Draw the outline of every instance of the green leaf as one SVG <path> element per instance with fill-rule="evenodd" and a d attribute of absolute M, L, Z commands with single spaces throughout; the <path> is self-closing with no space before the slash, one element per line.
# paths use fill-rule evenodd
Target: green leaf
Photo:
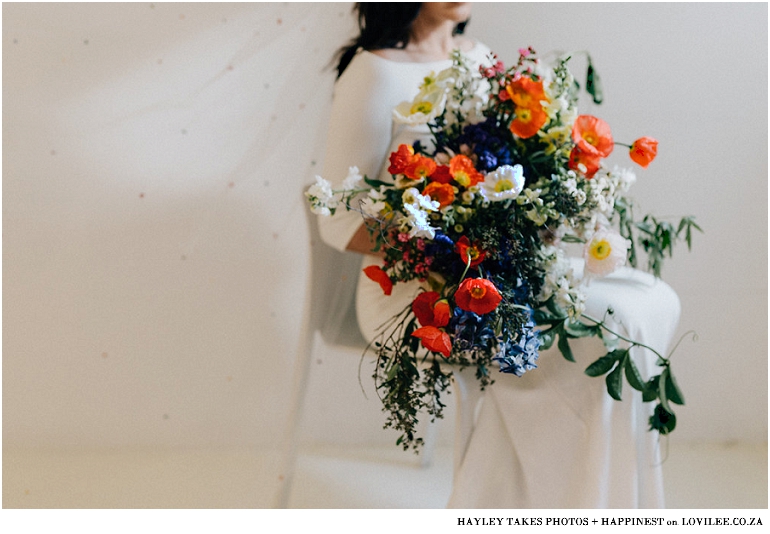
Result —
<path fill-rule="evenodd" d="M 603 91 L 600 78 L 593 66 L 589 55 L 588 60 L 588 65 L 586 79 L 586 90 L 593 98 L 594 104 L 601 104 L 603 101 Z"/>
<path fill-rule="evenodd" d="M 650 402 L 658 398 L 658 386 L 660 375 L 656 375 L 651 377 L 646 384 L 646 386 L 642 393 L 643 402 Z"/>
<path fill-rule="evenodd" d="M 607 375 L 605 379 L 609 395 L 616 400 L 620 401 L 621 399 L 622 386 L 623 368 L 622 362 L 616 366 L 614 370 Z"/>
<path fill-rule="evenodd" d="M 599 358 L 588 366 L 584 371 L 586 375 L 594 377 L 600 376 L 608 372 L 613 366 L 617 360 L 617 357 L 612 354 L 614 353 L 608 353 L 608 354 Z"/>
<path fill-rule="evenodd" d="M 598 325 L 587 325 L 579 321 L 573 321 L 569 320 L 564 323 L 565 332 L 571 337 L 578 338 L 598 335 L 601 329 Z"/>
<path fill-rule="evenodd" d="M 540 325 L 554 325 L 564 321 L 564 318 L 557 316 L 545 309 L 541 308 L 534 310 L 533 317 L 535 324 Z"/>
<path fill-rule="evenodd" d="M 668 400 L 676 404 L 684 405 L 684 397 L 677 383 L 673 374 L 669 371 L 666 376 L 665 389 Z"/>
<path fill-rule="evenodd" d="M 560 351 L 564 358 L 571 362 L 575 362 L 574 356 L 571 349 L 566 333 L 562 325 L 559 329 L 559 334 L 558 347 Z"/>
<path fill-rule="evenodd" d="M 629 354 L 624 361 L 625 372 L 626 378 L 630 386 L 640 392 L 644 392 L 645 388 L 645 384 L 637 367 L 633 359 Z"/>
<path fill-rule="evenodd" d="M 662 371 L 658 385 L 658 397 L 660 401 L 660 404 L 665 411 L 669 413 L 673 413 L 673 410 L 669 407 L 665 384 L 668 379 L 669 373 L 669 368 L 667 367 Z"/>
<path fill-rule="evenodd" d="M 552 346 L 555 339 L 554 328 L 550 328 L 539 332 L 538 336 L 540 341 L 540 350 L 548 350 Z"/>
<path fill-rule="evenodd" d="M 398 372 L 399 372 L 400 368 L 398 364 L 393 364 L 395 365 L 392 365 L 387 374 L 386 379 L 387 380 L 389 381 L 393 379 Z"/>
<path fill-rule="evenodd" d="M 370 186 L 374 188 L 378 188 L 381 186 L 392 187 L 392 182 L 391 184 L 375 179 L 368 178 L 367 176 L 364 176 L 364 181 Z"/>

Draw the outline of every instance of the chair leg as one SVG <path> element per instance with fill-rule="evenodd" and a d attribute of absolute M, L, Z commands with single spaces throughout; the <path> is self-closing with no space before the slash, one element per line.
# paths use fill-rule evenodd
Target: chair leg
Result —
<path fill-rule="evenodd" d="M 298 442 L 302 413 L 311 365 L 315 331 L 308 327 L 302 333 L 295 362 L 290 409 L 288 415 L 282 444 L 283 448 L 278 478 L 279 486 L 275 497 L 274 508 L 288 508 L 289 501 L 295 470 L 298 452 Z"/>
<path fill-rule="evenodd" d="M 424 444 L 420 456 L 420 467 L 427 468 L 431 466 L 435 456 L 435 450 L 437 446 L 438 438 L 438 421 L 429 421 L 425 433 Z"/>

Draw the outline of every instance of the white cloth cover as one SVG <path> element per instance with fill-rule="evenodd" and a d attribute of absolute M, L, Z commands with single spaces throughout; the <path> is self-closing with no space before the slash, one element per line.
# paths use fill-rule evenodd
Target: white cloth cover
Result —
<path fill-rule="evenodd" d="M 463 508 L 506 508 L 661 507 L 663 496 L 656 435 L 645 431 L 651 405 L 642 405 L 638 392 L 626 388 L 624 402 L 613 401 L 606 393 L 604 379 L 587 377 L 582 371 L 592 361 L 605 353 L 598 340 L 578 340 L 573 344 L 578 364 L 567 362 L 555 349 L 541 354 L 539 368 L 520 378 L 502 373 L 482 397 L 470 372 L 456 376 L 455 388 L 459 397 L 480 398 L 476 419 L 462 413 L 457 441 L 454 486 L 449 506 Z M 393 125 L 391 111 L 398 103 L 413 98 L 424 76 L 452 65 L 449 60 L 427 63 L 397 63 L 367 52 L 359 52 L 336 84 L 323 177 L 339 185 L 351 166 L 357 166 L 362 174 L 390 181 L 387 171 L 388 156 L 399 144 L 427 139 L 427 128 Z M 603 318 L 609 304 L 615 311 L 615 319 L 629 336 L 664 351 L 678 323 L 679 307 L 677 296 L 666 284 L 646 274 L 628 268 L 590 284 L 587 312 Z M 385 297 L 377 284 L 359 274 L 355 303 L 359 327 L 366 340 L 371 340 L 382 323 L 404 308 L 419 288 L 413 283 L 396 285 L 391 296 Z M 335 216 L 318 219 L 322 239 L 341 252 L 362 222 L 360 214 L 340 211 Z M 328 310 L 326 330 L 341 328 L 346 309 L 340 308 L 353 286 L 346 280 L 337 288 L 338 305 Z M 641 350 L 633 353 L 644 377 L 649 377 L 655 358 Z M 479 43 L 469 55 L 477 62 L 485 61 L 489 50 Z M 363 264 L 380 264 L 376 258 L 365 256 Z M 347 262 L 361 263 L 357 256 L 349 253 Z"/>
<path fill-rule="evenodd" d="M 529 371 L 522 377 L 500 374 L 484 394 L 477 393 L 478 387 L 471 372 L 455 373 L 456 389 L 480 400 L 462 403 L 463 409 L 475 412 L 458 414 L 460 419 L 468 418 L 473 422 L 456 440 L 454 485 L 448 506 L 452 508 L 624 508 L 660 508 L 664 507 L 662 475 L 657 433 L 647 431 L 653 404 L 642 402 L 640 393 L 625 384 L 621 402 L 607 395 L 604 377 L 588 377 L 582 371 L 605 352 L 602 342 L 594 338 L 571 341 L 576 363 L 567 362 L 555 347 L 541 353 L 536 370 Z M 679 321 L 680 305 L 677 295 L 666 283 L 638 270 L 623 268 L 605 278 L 592 281 L 588 288 L 587 315 L 603 319 L 608 308 L 615 310 L 608 323 L 619 333 L 650 346 L 665 355 Z M 661 370 L 655 366 L 656 357 L 648 350 L 636 347 L 630 352 L 645 380 Z"/>

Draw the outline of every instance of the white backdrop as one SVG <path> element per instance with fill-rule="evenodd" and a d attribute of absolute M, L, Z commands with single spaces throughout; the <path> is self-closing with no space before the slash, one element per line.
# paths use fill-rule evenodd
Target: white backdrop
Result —
<path fill-rule="evenodd" d="M 273 445 L 284 421 L 310 250 L 301 193 L 321 166 L 333 77 L 325 67 L 333 52 L 352 35 L 350 4 L 250 3 L 3 4 L 3 445 L 16 447 L 183 446 Z M 467 33 L 484 41 L 507 62 L 515 61 L 517 48 L 530 45 L 537 50 L 589 50 L 605 85 L 605 104 L 581 109 L 607 119 L 618 142 L 646 135 L 660 139 L 659 158 L 640 177 L 633 191 L 641 210 L 670 216 L 694 214 L 706 233 L 696 236 L 692 254 L 681 246 L 662 274 L 683 300 L 681 331 L 696 329 L 700 340 L 681 344 L 673 366 L 687 398 L 672 440 L 767 440 L 767 4 L 478 4 Z M 362 397 L 356 377 L 358 360 L 326 350 L 313 363 L 305 440 L 393 442 L 394 435 L 380 431 L 379 407 Z M 577 57 L 573 69 L 581 77 L 585 61 Z M 610 163 L 630 164 L 623 154 L 615 154 Z"/>

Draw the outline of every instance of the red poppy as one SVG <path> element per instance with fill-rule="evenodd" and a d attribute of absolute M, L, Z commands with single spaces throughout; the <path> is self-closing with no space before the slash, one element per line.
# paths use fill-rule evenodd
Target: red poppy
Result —
<path fill-rule="evenodd" d="M 657 154 L 657 149 L 658 141 L 653 138 L 647 137 L 642 137 L 633 143 L 630 149 L 630 156 L 632 160 L 644 168 L 645 168 L 653 161 Z"/>
<path fill-rule="evenodd" d="M 452 181 L 452 176 L 450 172 L 449 166 L 445 165 L 438 165 L 435 172 L 430 175 L 430 181 L 437 182 L 447 184 Z"/>
<path fill-rule="evenodd" d="M 572 170 L 583 173 L 586 178 L 590 179 L 593 177 L 600 167 L 601 157 L 585 153 L 576 146 L 571 150 L 568 166 Z"/>
<path fill-rule="evenodd" d="M 467 264 L 469 255 L 471 259 L 470 267 L 474 267 L 481 263 L 485 258 L 486 252 L 480 248 L 474 243 L 472 246 L 467 236 L 463 236 L 456 242 L 456 250 L 465 264 Z"/>
<path fill-rule="evenodd" d="M 601 119 L 588 115 L 579 115 L 573 124 L 572 135 L 573 140 L 580 149 L 584 153 L 605 158 L 611 153 L 614 147 L 614 143 L 609 125 Z"/>
<path fill-rule="evenodd" d="M 484 176 L 476 170 L 471 159 L 464 155 L 456 155 L 450 160 L 449 171 L 455 181 L 463 187 L 470 187 L 484 180 Z"/>
<path fill-rule="evenodd" d="M 393 282 L 384 270 L 378 266 L 372 265 L 363 269 L 363 271 L 367 277 L 379 284 L 385 295 L 391 295 L 393 286 Z"/>
<path fill-rule="evenodd" d="M 434 326 L 424 326 L 414 331 L 411 335 L 420 339 L 423 346 L 433 352 L 441 353 L 446 358 L 450 357 L 452 346 L 450 336 L 444 331 Z"/>
<path fill-rule="evenodd" d="M 459 286 L 455 294 L 455 302 L 461 309 L 481 315 L 491 312 L 496 308 L 502 299 L 502 297 L 494 285 L 490 281 L 480 278 L 466 278 Z"/>
<path fill-rule="evenodd" d="M 510 125 L 511 132 L 521 138 L 526 139 L 534 136 L 547 121 L 548 117 L 546 113 L 541 106 L 530 108 L 516 107 L 515 112 L 515 118 Z"/>
<path fill-rule="evenodd" d="M 420 180 L 429 176 L 435 172 L 437 166 L 434 160 L 430 158 L 418 155 L 415 160 L 406 165 L 406 167 L 402 170 L 404 175 L 413 180 Z"/>
<path fill-rule="evenodd" d="M 444 299 L 440 299 L 439 293 L 430 291 L 432 292 L 421 292 L 415 299 L 412 304 L 412 311 L 422 326 L 427 326 L 442 327 L 448 324 L 450 316 L 450 310 L 448 302 Z"/>
<path fill-rule="evenodd" d="M 392 152 L 389 157 L 390 163 L 388 170 L 391 175 L 402 174 L 407 166 L 417 160 L 419 156 L 414 154 L 414 150 L 412 146 L 405 144 L 400 144 L 396 152 Z"/>
<path fill-rule="evenodd" d="M 424 196 L 428 196 L 433 200 L 439 202 L 439 208 L 443 208 L 452 204 L 455 199 L 454 189 L 451 185 L 438 182 L 430 182 L 424 189 L 422 193 Z"/>

